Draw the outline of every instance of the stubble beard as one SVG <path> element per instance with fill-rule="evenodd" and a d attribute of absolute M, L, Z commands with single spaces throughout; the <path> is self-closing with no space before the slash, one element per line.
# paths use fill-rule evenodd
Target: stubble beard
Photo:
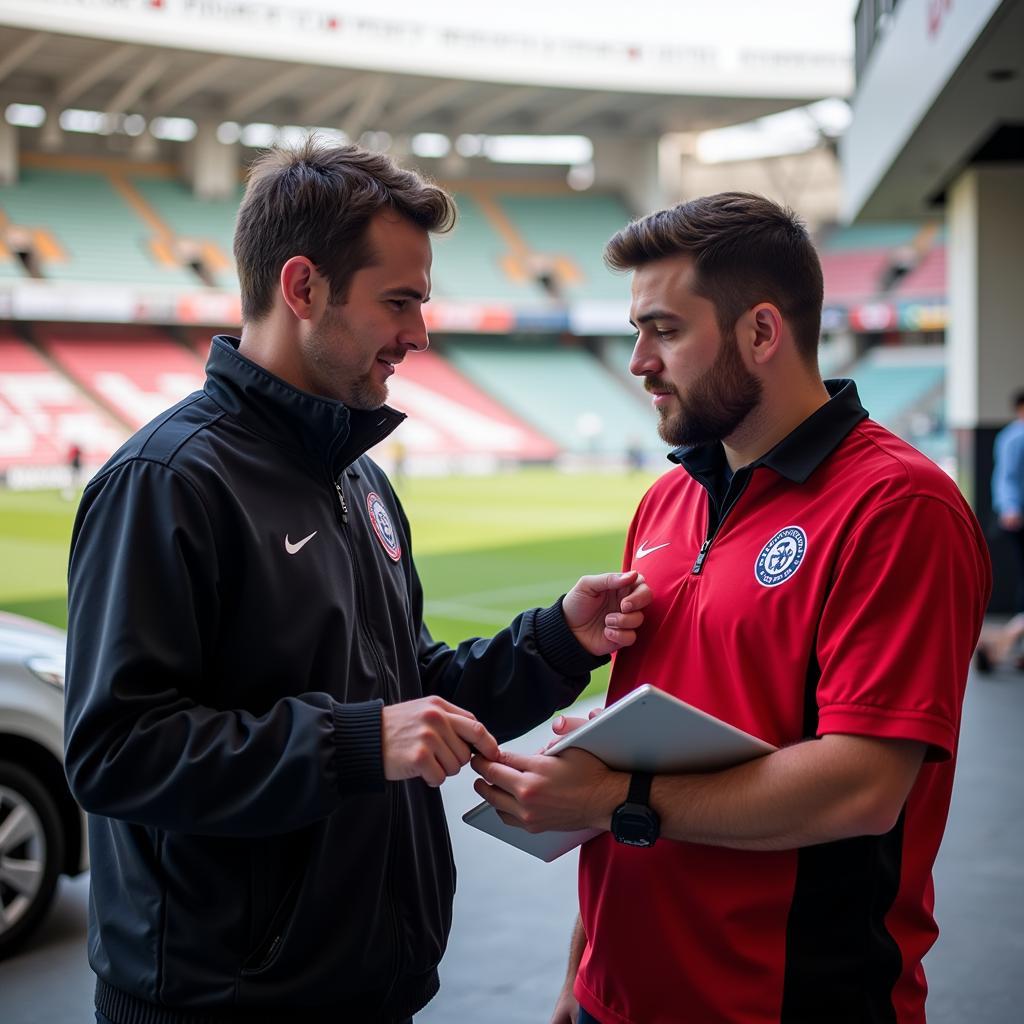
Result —
<path fill-rule="evenodd" d="M 760 403 L 763 388 L 760 381 L 746 369 L 739 355 L 734 332 L 723 336 L 720 349 L 713 365 L 694 382 L 683 396 L 671 385 L 654 377 L 647 378 L 644 386 L 660 390 L 668 388 L 676 398 L 679 408 L 674 413 L 667 409 L 660 409 L 659 436 L 670 445 L 693 447 L 722 441 L 734 434 Z"/>
<path fill-rule="evenodd" d="M 309 337 L 306 345 L 307 369 L 317 393 L 338 401 L 351 409 L 370 411 L 380 408 L 388 398 L 387 384 L 380 384 L 372 379 L 372 368 L 352 376 L 352 369 L 338 355 L 357 349 L 347 318 L 334 307 L 329 307 Z"/>

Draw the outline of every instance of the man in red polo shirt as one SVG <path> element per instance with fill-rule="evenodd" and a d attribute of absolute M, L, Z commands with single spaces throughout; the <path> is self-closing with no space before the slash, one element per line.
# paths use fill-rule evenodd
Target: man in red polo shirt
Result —
<path fill-rule="evenodd" d="M 990 565 L 978 523 L 951 480 L 917 451 L 868 418 L 852 381 L 822 381 L 816 364 L 823 286 L 820 264 L 806 231 L 792 213 L 761 197 L 728 192 L 658 212 L 626 227 L 606 247 L 608 265 L 633 272 L 631 318 L 638 336 L 630 367 L 650 391 L 677 466 L 655 483 L 639 505 L 628 535 L 623 566 L 642 571 L 655 595 L 636 645 L 617 653 L 608 701 L 649 682 L 780 748 L 749 764 L 701 776 L 614 773 L 586 752 L 475 762 L 478 791 L 511 823 L 536 831 L 589 827 L 605 831 L 580 851 L 580 916 L 553 1024 L 766 1024 L 770 1022 L 923 1024 L 926 987 L 921 960 L 936 938 L 931 871 L 948 812 L 964 686 L 990 589 Z"/>

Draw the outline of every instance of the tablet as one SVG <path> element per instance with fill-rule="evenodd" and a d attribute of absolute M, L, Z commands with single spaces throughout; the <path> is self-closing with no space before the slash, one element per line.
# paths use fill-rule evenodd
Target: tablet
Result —
<path fill-rule="evenodd" d="M 716 771 L 773 752 L 776 747 L 722 721 L 649 684 L 644 684 L 605 709 L 602 713 L 554 744 L 545 753 L 552 756 L 572 747 L 586 750 L 615 770 L 659 773 Z M 464 814 L 463 821 L 548 863 L 598 834 L 598 830 L 534 833 L 503 824 L 496 811 L 485 800 Z"/>

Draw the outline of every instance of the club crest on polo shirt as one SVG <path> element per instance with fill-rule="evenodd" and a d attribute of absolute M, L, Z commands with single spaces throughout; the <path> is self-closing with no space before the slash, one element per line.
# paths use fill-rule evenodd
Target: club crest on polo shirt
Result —
<path fill-rule="evenodd" d="M 390 513 L 379 495 L 371 491 L 367 496 L 366 503 L 371 525 L 384 550 L 393 561 L 398 562 L 401 557 L 401 548 Z"/>
<path fill-rule="evenodd" d="M 777 533 L 765 544 L 755 562 L 754 571 L 758 582 L 764 587 L 775 587 L 787 581 L 795 574 L 805 555 L 807 544 L 807 538 L 803 529 L 798 526 L 788 526 Z"/>

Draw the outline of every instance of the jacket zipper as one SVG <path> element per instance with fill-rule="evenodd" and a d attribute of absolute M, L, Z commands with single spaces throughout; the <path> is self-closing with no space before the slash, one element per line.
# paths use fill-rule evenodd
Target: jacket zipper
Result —
<path fill-rule="evenodd" d="M 750 471 L 735 494 L 724 508 L 714 528 L 709 530 L 706 538 L 700 548 L 691 571 L 691 575 L 700 575 L 712 545 L 721 530 L 726 518 L 746 489 L 752 476 L 752 471 Z M 711 493 L 707 492 L 707 497 L 709 508 L 712 500 Z"/>
<path fill-rule="evenodd" d="M 394 857 L 393 852 L 395 843 L 394 834 L 398 826 L 398 789 L 393 785 L 390 789 L 391 825 L 386 867 L 386 882 L 395 960 L 393 976 L 384 999 L 386 1005 L 401 973 L 401 953 L 399 941 L 399 931 L 394 893 L 393 874 Z M 365 640 L 371 651 L 382 681 L 386 683 L 387 677 L 385 667 L 368 626 L 363 617 L 363 610 L 366 605 L 363 584 L 351 538 L 348 529 L 348 510 L 340 480 L 336 478 L 333 482 L 338 498 L 343 535 L 350 555 L 357 592 L 358 605 L 357 617 Z M 400 691 L 395 697 L 401 697 Z"/>

